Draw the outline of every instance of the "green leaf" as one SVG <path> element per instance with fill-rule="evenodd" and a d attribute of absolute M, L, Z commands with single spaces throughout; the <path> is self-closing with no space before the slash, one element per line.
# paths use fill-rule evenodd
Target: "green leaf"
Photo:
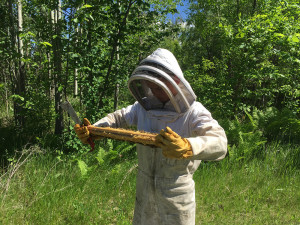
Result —
<path fill-rule="evenodd" d="M 80 56 L 76 53 L 74 53 L 70 56 L 73 58 L 76 58 Z"/>
<path fill-rule="evenodd" d="M 245 35 L 245 33 L 241 31 L 235 36 L 238 38 L 243 38 Z"/>
<path fill-rule="evenodd" d="M 21 58 L 21 61 L 27 63 L 25 62 L 30 62 L 32 60 L 30 58 L 26 59 L 25 58 Z"/>
<path fill-rule="evenodd" d="M 79 9 L 81 9 L 90 8 L 94 6 L 92 6 L 87 4 L 83 6 Z"/>
<path fill-rule="evenodd" d="M 34 105 L 32 102 L 28 101 L 27 101 L 25 105 L 25 108 L 30 109 L 32 109 L 32 105 L 33 107 Z"/>
<path fill-rule="evenodd" d="M 25 37 L 30 36 L 34 37 L 37 36 L 33 33 L 29 31 L 30 32 L 25 33 L 21 33 L 20 36 L 21 37 Z"/>
<path fill-rule="evenodd" d="M 95 157 L 100 165 L 104 163 L 104 159 L 103 158 L 105 155 L 105 150 L 102 148 L 101 147 L 96 156 L 97 157 Z"/>
<path fill-rule="evenodd" d="M 28 33 L 27 31 L 27 34 L 33 36 L 33 37 L 37 36 L 33 33 L 29 31 Z"/>
<path fill-rule="evenodd" d="M 61 92 L 63 90 L 63 86 L 61 85 L 58 87 L 58 91 Z"/>
<path fill-rule="evenodd" d="M 295 35 L 294 35 L 291 40 L 292 40 L 292 42 L 298 43 L 299 42 L 299 38 Z"/>
<path fill-rule="evenodd" d="M 300 60 L 299 59 L 295 59 L 295 62 L 299 64 L 300 64 Z"/>
<path fill-rule="evenodd" d="M 281 37 L 281 38 L 285 37 L 285 35 L 281 33 L 275 33 L 274 36 L 277 37 Z"/>
<path fill-rule="evenodd" d="M 45 46 L 47 46 L 47 45 L 51 47 L 53 46 L 48 42 L 41 42 L 39 43 Z"/>
<path fill-rule="evenodd" d="M 23 97 L 19 95 L 13 94 L 15 95 L 11 95 L 10 98 L 12 98 L 14 100 L 21 100 L 23 102 L 24 101 L 24 97 Z"/>
<path fill-rule="evenodd" d="M 85 162 L 81 160 L 77 160 L 78 162 L 78 166 L 80 170 L 82 176 L 83 176 L 87 175 L 88 169 L 88 167 Z"/>

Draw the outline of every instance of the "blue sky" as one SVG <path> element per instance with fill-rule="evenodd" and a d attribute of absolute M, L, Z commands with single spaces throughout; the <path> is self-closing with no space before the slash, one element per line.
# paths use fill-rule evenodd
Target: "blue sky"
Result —
<path fill-rule="evenodd" d="M 183 6 L 177 5 L 177 9 L 179 12 L 178 14 L 174 14 L 173 16 L 171 13 L 168 17 L 168 19 L 170 19 L 174 22 L 177 17 L 179 16 L 183 18 L 183 20 L 186 20 L 187 16 L 186 12 L 188 8 L 189 2 L 188 0 L 182 0 L 183 4 Z"/>

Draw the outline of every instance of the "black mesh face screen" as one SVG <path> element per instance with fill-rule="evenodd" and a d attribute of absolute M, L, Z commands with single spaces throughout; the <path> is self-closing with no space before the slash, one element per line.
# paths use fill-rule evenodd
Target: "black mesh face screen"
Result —
<path fill-rule="evenodd" d="M 162 109 L 163 108 L 165 103 L 169 101 L 169 96 L 166 91 L 166 86 L 164 85 L 165 87 L 160 86 L 157 82 L 153 82 L 149 80 L 136 79 L 131 82 L 130 81 L 129 88 L 132 93 L 136 98 L 143 106 L 146 110 L 158 109 Z"/>

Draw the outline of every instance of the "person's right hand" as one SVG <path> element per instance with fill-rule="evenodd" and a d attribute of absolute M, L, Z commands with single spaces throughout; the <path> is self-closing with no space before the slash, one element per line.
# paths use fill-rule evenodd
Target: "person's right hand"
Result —
<path fill-rule="evenodd" d="M 82 143 L 87 144 L 88 144 L 88 138 L 90 137 L 90 133 L 87 127 L 87 126 L 91 125 L 91 124 L 88 119 L 84 118 L 83 121 L 83 125 L 77 124 L 74 126 L 75 133 L 76 133 L 78 138 L 80 139 Z"/>

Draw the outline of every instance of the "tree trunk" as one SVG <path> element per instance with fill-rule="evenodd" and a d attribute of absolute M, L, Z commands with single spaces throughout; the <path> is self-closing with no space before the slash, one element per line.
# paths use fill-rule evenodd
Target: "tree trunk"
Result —
<path fill-rule="evenodd" d="M 87 39 L 88 43 L 87 48 L 88 52 L 91 52 L 92 48 L 92 26 L 91 21 L 88 21 L 87 24 Z M 89 85 L 93 86 L 93 74 L 92 70 L 89 70 L 88 81 L 89 81 Z M 88 67 L 91 68 L 93 67 L 93 63 L 90 56 L 88 58 Z"/>
<path fill-rule="evenodd" d="M 74 79 L 74 96 L 75 98 L 78 94 L 78 75 L 77 62 L 77 58 L 75 61 Z M 79 31 L 79 27 L 77 24 L 76 31 L 76 45 L 75 43 L 76 49 L 78 49 L 78 45 Z"/>
<path fill-rule="evenodd" d="M 253 0 L 252 9 L 252 15 L 255 13 L 256 9 L 257 1 L 255 0 Z"/>
<path fill-rule="evenodd" d="M 13 5 L 12 0 L 8 0 L 7 4 L 9 11 L 9 20 L 10 26 L 9 24 L 8 34 L 10 38 L 10 48 L 12 53 L 13 53 L 10 61 L 9 62 L 9 73 L 10 77 L 11 89 L 12 94 L 14 94 L 16 90 L 17 71 L 16 67 L 16 63 L 14 57 L 15 52 L 16 53 L 15 48 L 16 50 L 16 33 L 15 31 L 14 20 Z M 14 112 L 15 124 L 17 124 L 16 108 L 16 104 L 14 100 Z"/>
<path fill-rule="evenodd" d="M 117 82 L 115 86 L 114 99 L 114 112 L 118 107 L 119 91 L 119 85 Z M 119 61 L 119 46 L 117 46 L 117 59 L 115 60 Z M 116 72 L 118 73 L 118 68 Z"/>
<path fill-rule="evenodd" d="M 103 104 L 103 99 L 107 90 L 109 86 L 109 80 L 111 73 L 114 60 L 116 51 L 119 46 L 119 41 L 123 31 L 123 29 L 125 29 L 127 24 L 127 20 L 130 10 L 132 6 L 135 2 L 131 0 L 128 3 L 128 5 L 124 16 L 123 19 L 119 25 L 118 33 L 117 33 L 113 42 L 112 50 L 110 55 L 110 59 L 106 76 L 105 76 L 103 88 L 102 88 L 99 90 L 100 96 L 98 103 L 98 108 L 102 108 Z"/>
<path fill-rule="evenodd" d="M 237 9 L 236 7 L 237 18 L 237 22 L 239 20 L 240 6 L 240 2 L 241 1 L 237 0 L 237 7 L 236 5 Z"/>
<path fill-rule="evenodd" d="M 51 19 L 55 36 L 52 40 L 53 45 L 52 46 L 53 50 L 54 72 L 53 76 L 54 80 L 54 87 L 55 93 L 54 97 L 55 103 L 55 110 L 57 117 L 56 115 L 55 124 L 55 134 L 62 134 L 63 128 L 64 130 L 63 121 L 63 112 L 60 106 L 62 102 L 62 91 L 60 87 L 62 79 L 61 80 L 62 74 L 62 64 L 61 33 L 61 4 L 60 0 L 58 0 L 58 2 L 57 9 L 52 13 L 51 14 Z"/>
<path fill-rule="evenodd" d="M 4 80 L 5 88 L 5 98 L 6 110 L 7 118 L 9 115 L 9 107 L 8 92 L 7 87 L 8 87 L 6 75 L 4 75 Z M 4 74 L 4 70 L 3 73 Z"/>
<path fill-rule="evenodd" d="M 14 76 L 14 88 L 13 92 L 16 96 L 20 96 L 20 98 L 16 99 L 14 102 L 14 114 L 16 125 L 21 126 L 19 127 L 24 127 L 25 124 L 24 109 L 22 106 L 22 102 L 21 98 L 24 98 L 25 94 L 25 66 L 23 61 L 22 60 L 24 57 L 23 45 L 23 41 L 20 37 L 20 33 L 22 32 L 23 28 L 22 4 L 22 0 L 18 0 L 17 5 L 17 15 L 18 19 L 17 32 L 15 32 L 13 16 L 13 4 L 11 0 L 9 2 L 11 30 L 12 49 L 16 48 L 16 39 L 18 44 L 17 47 L 17 53 L 18 51 L 19 55 L 17 58 L 17 63 L 13 62 L 15 71 Z"/>

